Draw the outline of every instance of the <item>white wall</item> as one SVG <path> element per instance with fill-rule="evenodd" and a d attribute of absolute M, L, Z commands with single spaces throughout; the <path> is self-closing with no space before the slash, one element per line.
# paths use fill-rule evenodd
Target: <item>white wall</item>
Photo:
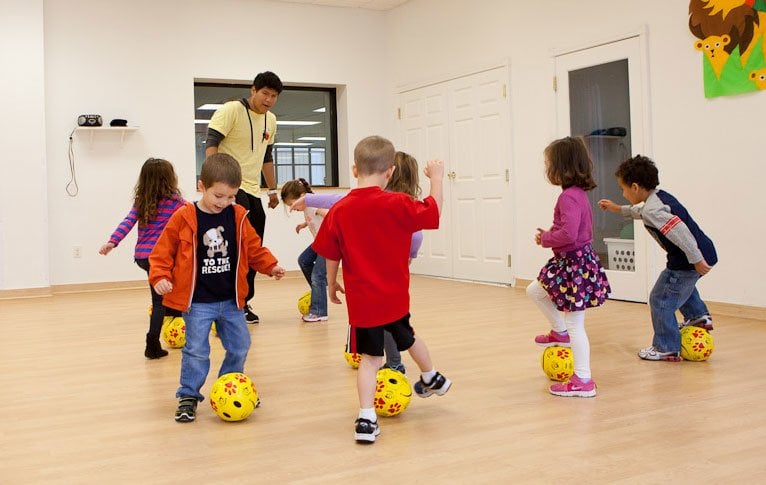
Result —
<path fill-rule="evenodd" d="M 534 228 L 550 223 L 556 194 L 542 176 L 542 150 L 556 135 L 554 96 L 551 86 L 554 51 L 587 46 L 647 27 L 650 101 L 649 137 L 654 142 L 647 154 L 659 164 L 661 185 L 679 198 L 718 247 L 720 263 L 699 285 L 704 299 L 766 307 L 766 297 L 756 276 L 764 271 L 764 262 L 757 252 L 757 244 L 766 237 L 761 208 L 755 195 L 761 192 L 764 157 L 762 149 L 766 92 L 707 100 L 703 95 L 700 53 L 692 48 L 695 38 L 688 32 L 688 3 L 647 0 L 640 2 L 599 0 L 530 2 L 499 0 L 411 0 L 386 17 L 391 94 L 408 85 L 438 81 L 451 74 L 471 72 L 474 67 L 509 59 L 511 68 L 512 139 L 513 143 L 513 188 L 518 205 L 509 219 L 515 217 L 513 243 L 516 278 L 533 279 L 549 253 L 533 245 Z"/>
<path fill-rule="evenodd" d="M 131 264 L 133 238 L 106 259 L 95 252 L 130 206 L 130 193 L 142 161 L 149 156 L 164 156 L 176 164 L 185 194 L 194 199 L 193 78 L 250 80 L 259 70 L 272 69 L 286 82 L 346 85 L 340 97 L 340 153 L 345 177 L 354 142 L 374 132 L 396 138 L 395 94 L 402 87 L 437 81 L 484 66 L 510 62 L 514 196 L 518 207 L 508 218 L 514 220 L 514 275 L 519 278 L 532 279 L 548 254 L 531 243 L 535 227 L 549 222 L 557 190 L 543 180 L 540 151 L 555 135 L 555 100 L 551 85 L 554 51 L 585 46 L 647 27 L 652 148 L 647 152 L 660 165 L 662 186 L 679 197 L 715 242 L 722 262 L 700 284 L 705 299 L 766 307 L 766 297 L 755 280 L 741 274 L 761 274 L 764 264 L 754 248 L 766 235 L 755 193 L 759 193 L 763 160 L 758 141 L 762 139 L 766 94 L 758 93 L 707 100 L 702 95 L 701 58 L 687 27 L 687 2 L 598 0 L 533 2 L 498 0 L 412 0 L 389 12 L 320 7 L 264 1 L 136 0 L 130 2 L 3 0 L 0 39 L 4 69 L 0 79 L 14 95 L 6 110 L 25 119 L 23 126 L 6 118 L 0 130 L 5 151 L 0 165 L 9 176 L 0 181 L 0 289 L 44 287 L 49 285 L 142 279 L 143 275 Z M 108 120 L 120 116 L 141 127 L 121 145 L 114 134 L 98 134 L 91 145 L 77 134 L 75 143 L 80 194 L 70 199 L 63 190 L 68 178 L 67 141 L 78 113 L 98 112 Z M 266 242 L 288 268 L 295 269 L 295 256 L 309 242 L 294 235 L 295 216 L 289 221 L 279 209 L 269 213 Z M 83 246 L 83 259 L 72 259 L 73 245 Z M 44 12 L 44 51 L 41 45 L 41 7 Z M 40 183 L 18 184 L 26 178 Z"/>
<path fill-rule="evenodd" d="M 49 286 L 47 186 L 46 179 L 43 32 L 43 0 L 0 0 L 0 92 L 4 93 L 3 112 L 0 118 L 0 139 L 3 149 L 0 165 L 3 175 L 0 179 L 0 288 L 44 288 Z"/>
<path fill-rule="evenodd" d="M 150 156 L 167 158 L 175 165 L 185 197 L 195 200 L 194 181 L 195 176 L 193 83 L 195 78 L 244 80 L 249 83 L 259 71 L 274 70 L 284 82 L 346 86 L 339 94 L 339 104 L 347 109 L 340 116 L 342 179 L 348 183 L 348 160 L 356 140 L 373 133 L 383 133 L 382 104 L 376 94 L 385 91 L 385 79 L 381 77 L 385 13 L 367 10 L 314 7 L 277 2 L 225 0 L 213 2 L 197 0 L 106 2 L 98 0 L 74 0 L 65 2 L 45 1 L 45 73 L 50 205 L 50 281 L 54 285 L 143 279 L 143 273 L 131 262 L 136 231 L 107 258 L 96 253 L 131 206 L 131 192 L 143 161 Z M 101 113 L 106 123 L 113 118 L 124 118 L 141 129 L 126 136 L 122 145 L 118 133 L 96 133 L 91 144 L 89 135 L 75 134 L 76 168 L 80 194 L 70 198 L 63 189 L 68 178 L 67 139 L 80 113 Z M 267 212 L 265 243 L 288 269 L 297 269 L 296 257 L 310 242 L 310 236 L 293 232 L 300 215 L 287 218 L 281 206 Z M 71 257 L 74 245 L 84 248 L 81 260 Z M 24 286 L 15 281 L 7 280 L 6 287 Z"/>

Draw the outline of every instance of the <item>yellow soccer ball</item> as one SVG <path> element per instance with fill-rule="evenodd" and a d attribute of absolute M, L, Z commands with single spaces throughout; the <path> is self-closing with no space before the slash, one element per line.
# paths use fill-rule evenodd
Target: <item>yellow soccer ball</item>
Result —
<path fill-rule="evenodd" d="M 250 378 L 244 374 L 240 373 L 229 373 L 223 375 L 216 380 L 211 389 L 210 398 L 211 406 L 216 414 L 224 421 L 240 421 L 246 419 L 258 405 L 258 394 Z"/>
<path fill-rule="evenodd" d="M 703 328 L 691 326 L 687 326 L 680 329 L 681 341 L 680 355 L 683 359 L 691 361 L 704 361 L 708 359 L 714 350 L 714 342 L 712 337 L 708 331 Z"/>
<path fill-rule="evenodd" d="M 211 325 L 211 332 L 214 337 L 218 337 L 218 335 L 215 321 L 213 321 Z"/>
<path fill-rule="evenodd" d="M 299 298 L 297 304 L 299 313 L 304 316 L 308 314 L 310 309 L 311 299 L 311 291 L 308 291 Z"/>
<path fill-rule="evenodd" d="M 176 317 L 166 316 L 164 319 L 161 333 L 163 340 L 172 348 L 182 348 L 185 344 L 186 340 L 185 335 L 185 323 L 182 317 Z"/>
<path fill-rule="evenodd" d="M 558 346 L 552 346 L 544 349 L 542 356 L 542 368 L 546 375 L 552 380 L 564 382 L 569 379 L 574 373 L 574 363 L 572 353 L 570 348 Z"/>
<path fill-rule="evenodd" d="M 347 362 L 352 368 L 357 369 L 361 361 L 361 355 L 357 353 L 349 353 L 344 346 L 344 357 Z"/>
<path fill-rule="evenodd" d="M 391 369 L 385 368 L 377 371 L 377 379 L 374 403 L 374 407 L 377 415 L 382 416 L 394 416 L 404 411 L 407 407 L 411 400 L 412 394 L 412 387 L 405 375 L 400 372 Z"/>

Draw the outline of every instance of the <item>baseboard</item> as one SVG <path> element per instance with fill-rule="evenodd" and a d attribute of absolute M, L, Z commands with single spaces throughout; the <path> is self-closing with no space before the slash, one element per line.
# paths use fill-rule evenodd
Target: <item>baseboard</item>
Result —
<path fill-rule="evenodd" d="M 33 288 L 6 290 L 0 290 L 0 300 L 48 297 L 58 294 L 65 294 L 109 291 L 120 290 L 145 289 L 148 284 L 147 279 L 132 281 L 108 282 L 76 284 L 54 285 L 42 288 Z M 285 272 L 285 278 L 291 278 L 298 277 L 303 278 L 303 273 L 299 270 Z"/>
<path fill-rule="evenodd" d="M 766 308 L 736 304 L 725 303 L 705 300 L 709 310 L 714 317 L 718 315 L 759 320 L 766 320 Z M 513 287 L 522 289 L 529 285 L 532 280 L 516 279 Z"/>
<path fill-rule="evenodd" d="M 53 295 L 51 287 L 43 287 L 41 288 L 30 288 L 6 290 L 0 290 L 0 300 L 17 299 L 32 298 L 49 297 Z"/>

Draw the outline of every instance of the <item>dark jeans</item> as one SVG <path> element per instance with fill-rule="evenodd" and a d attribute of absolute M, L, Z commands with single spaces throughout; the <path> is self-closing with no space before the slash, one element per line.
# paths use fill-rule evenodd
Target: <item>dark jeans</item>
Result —
<path fill-rule="evenodd" d="M 152 312 L 150 316 L 150 322 L 148 334 L 153 337 L 159 337 L 162 328 L 163 320 L 166 315 L 171 316 L 181 316 L 181 312 L 173 309 L 168 309 L 162 305 L 163 297 L 158 294 L 150 284 L 150 288 L 152 305 Z M 149 261 L 148 259 L 134 259 L 137 265 L 148 273 L 150 268 Z"/>
<path fill-rule="evenodd" d="M 248 216 L 249 221 L 261 239 L 261 243 L 263 244 L 266 216 L 262 203 L 260 198 L 255 197 L 241 189 L 240 188 L 235 198 L 236 203 L 242 206 L 249 211 Z M 254 295 L 254 282 L 256 271 L 250 268 L 247 275 L 248 287 L 248 292 L 245 301 L 248 302 Z"/>

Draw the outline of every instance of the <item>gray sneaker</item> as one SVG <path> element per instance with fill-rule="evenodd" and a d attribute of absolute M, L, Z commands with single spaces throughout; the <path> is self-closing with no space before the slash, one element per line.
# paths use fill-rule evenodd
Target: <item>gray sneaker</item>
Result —
<path fill-rule="evenodd" d="M 713 331 L 713 323 L 712 319 L 710 315 L 703 315 L 703 316 L 681 322 L 680 321 L 678 325 L 680 329 L 687 326 L 693 326 L 703 328 L 708 331 Z"/>
<path fill-rule="evenodd" d="M 178 422 L 191 422 L 195 420 L 196 410 L 198 402 L 196 398 L 187 396 L 180 398 L 178 407 L 175 413 L 175 420 Z"/>
<path fill-rule="evenodd" d="M 650 346 L 643 349 L 639 350 L 638 355 L 641 359 L 653 361 L 668 361 L 677 362 L 681 360 L 679 352 L 661 352 L 657 350 L 654 346 Z"/>

